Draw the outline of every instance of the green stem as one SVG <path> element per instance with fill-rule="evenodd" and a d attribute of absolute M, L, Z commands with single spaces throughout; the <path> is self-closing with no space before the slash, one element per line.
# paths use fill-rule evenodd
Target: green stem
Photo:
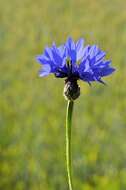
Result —
<path fill-rule="evenodd" d="M 68 180 L 69 186 L 69 190 L 73 190 L 72 185 L 72 179 L 71 164 L 71 124 L 72 118 L 73 108 L 74 102 L 72 101 L 68 101 L 67 109 L 66 118 L 66 156 L 67 170 Z"/>

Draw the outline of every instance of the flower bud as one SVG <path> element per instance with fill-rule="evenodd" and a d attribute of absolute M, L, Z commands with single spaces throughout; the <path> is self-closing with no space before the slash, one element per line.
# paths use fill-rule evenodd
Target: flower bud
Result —
<path fill-rule="evenodd" d="M 80 96 L 80 88 L 78 84 L 77 85 L 77 80 L 75 79 L 71 79 L 67 78 L 65 81 L 64 92 L 65 93 L 63 93 L 66 100 L 68 100 L 72 101 L 76 99 Z"/>

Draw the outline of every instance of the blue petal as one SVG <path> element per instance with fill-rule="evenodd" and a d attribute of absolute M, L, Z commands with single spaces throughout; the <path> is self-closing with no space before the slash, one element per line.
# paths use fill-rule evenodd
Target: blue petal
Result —
<path fill-rule="evenodd" d="M 88 58 L 88 59 L 90 63 L 90 67 L 93 68 L 96 62 L 96 58 L 95 55 L 92 59 Z"/>
<path fill-rule="evenodd" d="M 101 75 L 100 73 L 101 77 L 103 77 L 111 74 L 116 70 L 114 68 L 108 67 L 106 68 L 105 68 L 101 70 Z"/>
<path fill-rule="evenodd" d="M 37 57 L 36 55 L 36 60 L 41 64 L 48 64 L 49 60 L 45 55 L 38 55 Z"/>
<path fill-rule="evenodd" d="M 49 59 L 53 60 L 52 49 L 53 48 L 46 47 L 44 51 L 44 53 Z"/>
<path fill-rule="evenodd" d="M 78 61 L 83 57 L 84 53 L 83 49 L 84 51 L 84 38 L 83 40 L 82 38 L 78 40 L 76 44 L 77 57 L 77 61 Z"/>
<path fill-rule="evenodd" d="M 93 56 L 96 56 L 98 52 L 98 47 L 95 45 L 91 46 L 91 47 L 89 51 L 90 58 L 93 58 Z"/>
<path fill-rule="evenodd" d="M 71 37 L 70 36 L 67 40 L 66 45 L 68 48 L 68 49 L 72 50 L 75 49 L 75 44 Z"/>
<path fill-rule="evenodd" d="M 44 66 L 43 64 L 42 70 L 39 71 L 39 76 L 42 77 L 49 75 L 51 73 L 51 69 L 50 65 L 46 64 Z"/>
<path fill-rule="evenodd" d="M 106 54 L 105 52 L 100 50 L 98 54 L 96 56 L 96 61 L 98 61 L 104 58 Z"/>
<path fill-rule="evenodd" d="M 91 69 L 90 65 L 90 61 L 87 59 L 86 59 L 82 62 L 81 63 L 79 66 L 79 72 L 81 73 L 85 72 L 89 72 Z"/>
<path fill-rule="evenodd" d="M 45 56 L 43 55 L 39 55 L 41 56 L 37 56 L 36 59 L 40 64 L 45 65 L 45 64 L 50 66 L 51 70 L 51 72 L 55 72 L 56 68 L 56 66 L 54 62 L 55 61 L 53 61 Z"/>
<path fill-rule="evenodd" d="M 70 36 L 67 40 L 66 45 L 66 56 L 70 58 L 72 62 L 72 64 L 75 64 L 76 62 L 76 53 L 75 44 L 71 37 Z"/>
<path fill-rule="evenodd" d="M 103 68 L 110 65 L 111 63 L 111 61 L 109 60 L 105 61 L 100 61 L 99 63 L 99 61 L 94 64 L 94 68 Z"/>
<path fill-rule="evenodd" d="M 86 45 L 83 51 L 84 57 L 83 59 L 86 59 L 89 54 L 89 49 L 90 51 L 91 46 L 87 45 L 87 47 Z"/>
<path fill-rule="evenodd" d="M 115 69 L 108 66 L 107 67 L 101 68 L 93 68 L 93 73 L 94 71 L 95 76 L 99 77 L 103 77 L 109 75 L 115 71 Z"/>
<path fill-rule="evenodd" d="M 59 52 L 61 57 L 64 57 L 65 55 L 65 47 L 66 46 L 62 45 L 58 47 Z"/>
<path fill-rule="evenodd" d="M 59 67 L 62 63 L 62 59 L 60 55 L 60 53 L 56 46 L 53 44 L 52 49 L 53 59 L 56 65 L 58 66 L 59 64 Z"/>
<path fill-rule="evenodd" d="M 91 73 L 87 72 L 83 72 L 85 73 L 81 74 L 80 79 L 85 81 L 88 82 L 95 81 L 94 77 Z"/>

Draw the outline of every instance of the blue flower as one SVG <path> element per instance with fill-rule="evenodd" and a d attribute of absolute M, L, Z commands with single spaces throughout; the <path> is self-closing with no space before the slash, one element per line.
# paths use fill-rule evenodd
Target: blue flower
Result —
<path fill-rule="evenodd" d="M 106 53 L 100 49 L 97 45 L 91 45 L 93 46 L 88 45 L 84 46 L 84 40 L 80 39 L 76 42 L 75 42 L 69 37 L 66 42 L 66 43 L 58 47 L 57 47 L 55 43 L 52 44 L 52 47 L 46 47 L 43 54 L 38 56 L 36 58 L 39 63 L 42 64 L 42 68 L 39 73 L 40 77 L 43 77 L 48 75 L 52 73 L 57 77 L 61 78 L 65 78 L 75 80 L 79 80 L 79 79 L 89 83 L 89 84 L 94 81 L 104 83 L 101 78 L 111 74 L 116 70 L 110 66 L 112 61 L 106 60 L 105 61 L 105 57 Z"/>

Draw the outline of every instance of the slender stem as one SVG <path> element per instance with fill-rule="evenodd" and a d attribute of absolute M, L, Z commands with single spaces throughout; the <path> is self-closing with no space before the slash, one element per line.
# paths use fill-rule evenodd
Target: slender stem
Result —
<path fill-rule="evenodd" d="M 71 125 L 73 109 L 74 102 L 72 101 L 68 101 L 67 109 L 66 118 L 66 156 L 67 170 L 68 180 L 69 186 L 69 190 L 73 190 L 72 185 L 72 179 L 71 164 Z"/>

